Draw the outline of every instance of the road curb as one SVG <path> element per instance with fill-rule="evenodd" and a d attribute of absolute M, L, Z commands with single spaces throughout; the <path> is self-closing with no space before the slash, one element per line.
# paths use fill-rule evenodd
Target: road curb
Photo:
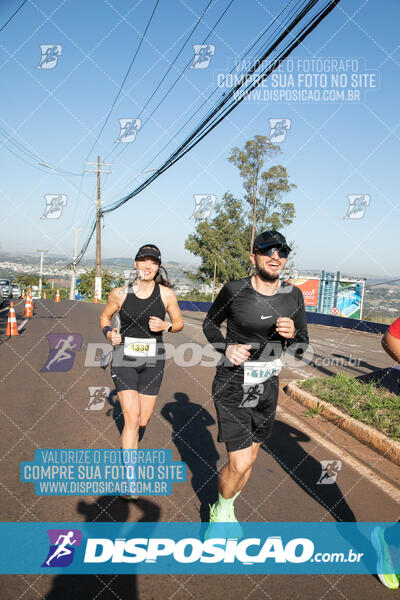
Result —
<path fill-rule="evenodd" d="M 341 410 L 311 394 L 299 388 L 295 383 L 291 382 L 283 388 L 286 394 L 304 406 L 315 409 L 320 408 L 319 413 L 334 424 L 350 434 L 356 439 L 390 460 L 400 466 L 400 443 L 392 440 L 387 436 L 373 428 L 345 414 Z"/>

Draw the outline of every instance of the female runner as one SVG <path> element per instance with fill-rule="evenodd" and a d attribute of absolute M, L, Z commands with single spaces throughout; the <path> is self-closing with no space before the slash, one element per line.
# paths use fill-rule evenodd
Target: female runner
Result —
<path fill-rule="evenodd" d="M 136 449 L 138 445 L 139 428 L 145 428 L 153 411 L 162 380 L 165 360 L 162 339 L 163 332 L 177 332 L 183 330 L 183 320 L 176 296 L 171 288 L 165 268 L 161 266 L 161 252 L 154 244 L 146 244 L 139 249 L 135 258 L 135 267 L 137 271 L 137 280 L 121 288 L 116 288 L 112 290 L 100 319 L 100 326 L 105 336 L 113 345 L 111 373 L 118 395 L 124 418 L 124 425 L 121 437 L 121 449 Z M 112 316 L 119 311 L 120 321 L 120 332 L 110 327 Z M 166 311 L 171 319 L 170 323 L 164 320 Z M 165 275 L 161 275 L 160 268 L 164 271 Z M 133 500 L 138 496 L 128 496 Z"/>

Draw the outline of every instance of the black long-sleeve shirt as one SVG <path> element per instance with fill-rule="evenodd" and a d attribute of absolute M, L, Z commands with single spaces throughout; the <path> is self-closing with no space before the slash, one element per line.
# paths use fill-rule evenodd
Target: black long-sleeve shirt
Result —
<path fill-rule="evenodd" d="M 224 354 L 228 344 L 252 344 L 249 360 L 274 360 L 282 354 L 283 348 L 294 343 L 300 343 L 303 350 L 307 347 L 309 342 L 303 296 L 301 290 L 284 281 L 275 295 L 264 295 L 255 290 L 251 282 L 251 276 L 227 283 L 221 290 L 211 307 L 203 323 L 203 331 L 208 341 L 213 345 L 215 349 Z M 276 324 L 278 317 L 290 317 L 294 322 L 296 331 L 294 339 L 289 340 L 279 335 L 276 330 Z M 235 367 L 226 358 L 222 358 L 217 368 L 242 371 L 242 366 Z M 220 329 L 225 319 L 227 323 L 227 334 L 225 339 Z"/>

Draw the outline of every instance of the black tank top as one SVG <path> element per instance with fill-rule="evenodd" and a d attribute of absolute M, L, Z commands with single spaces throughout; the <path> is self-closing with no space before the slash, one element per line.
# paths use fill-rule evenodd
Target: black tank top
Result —
<path fill-rule="evenodd" d="M 134 292 L 131 283 L 128 288 L 128 292 L 119 312 L 121 325 L 120 331 L 122 338 L 126 337 L 147 338 L 154 337 L 161 341 L 162 339 L 162 332 L 152 332 L 149 328 L 149 316 L 156 316 L 164 321 L 166 310 L 161 297 L 159 284 L 156 282 L 152 293 L 149 297 L 144 299 L 138 298 Z"/>

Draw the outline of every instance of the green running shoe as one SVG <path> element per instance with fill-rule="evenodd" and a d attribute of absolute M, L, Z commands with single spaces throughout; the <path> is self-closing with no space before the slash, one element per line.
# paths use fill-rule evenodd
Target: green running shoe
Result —
<path fill-rule="evenodd" d="M 209 516 L 210 523 L 205 534 L 204 540 L 212 538 L 239 539 L 243 536 L 243 530 L 240 524 L 237 520 L 234 513 L 234 509 L 232 506 L 232 511 L 228 514 L 219 514 L 218 507 L 218 502 L 216 502 L 211 506 L 210 504 L 210 518 Z"/>
<path fill-rule="evenodd" d="M 377 574 L 380 581 L 389 589 L 395 589 L 399 588 L 399 577 L 394 573 L 394 569 L 388 546 L 384 538 L 384 529 L 382 528 L 376 527 L 371 534 L 371 541 L 378 555 L 377 570 Z"/>

